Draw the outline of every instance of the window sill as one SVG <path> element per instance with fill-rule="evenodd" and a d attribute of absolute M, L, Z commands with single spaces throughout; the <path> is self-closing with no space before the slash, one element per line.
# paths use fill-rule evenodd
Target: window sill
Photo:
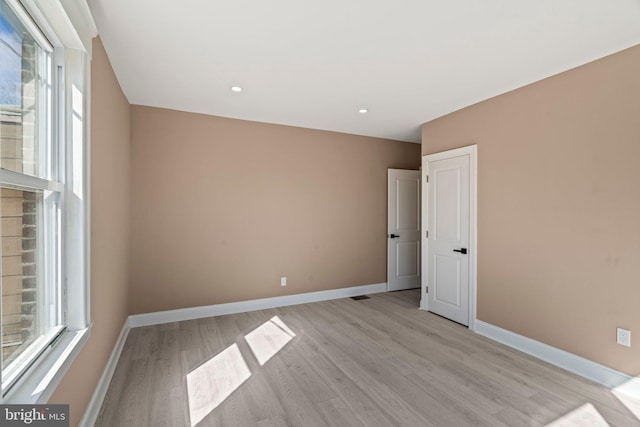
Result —
<path fill-rule="evenodd" d="M 83 330 L 66 332 L 48 352 L 44 353 L 26 375 L 17 382 L 2 399 L 3 404 L 39 404 L 47 402 L 90 336 L 91 325 Z"/>

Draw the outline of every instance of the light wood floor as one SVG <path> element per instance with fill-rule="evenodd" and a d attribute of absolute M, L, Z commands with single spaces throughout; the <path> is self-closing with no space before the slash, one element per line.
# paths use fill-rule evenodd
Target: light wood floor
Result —
<path fill-rule="evenodd" d="M 640 426 L 640 402 L 627 400 L 625 405 L 611 390 L 484 338 L 455 323 L 417 309 L 420 292 L 414 290 L 372 295 L 371 299 L 358 301 L 345 299 L 133 329 L 130 333 L 99 416 L 97 426 L 325 426 L 463 426 L 467 425 L 502 426 L 571 425 L 576 426 Z"/>

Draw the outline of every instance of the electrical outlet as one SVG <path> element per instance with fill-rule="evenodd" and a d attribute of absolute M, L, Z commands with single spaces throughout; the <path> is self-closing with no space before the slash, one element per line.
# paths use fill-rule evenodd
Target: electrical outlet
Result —
<path fill-rule="evenodd" d="M 625 346 L 630 347 L 631 345 L 631 333 L 629 330 L 621 328 L 617 328 L 617 343 Z"/>
<path fill-rule="evenodd" d="M 286 286 L 287 282 L 286 284 L 287 280 L 286 277 L 281 277 L 281 286 Z"/>

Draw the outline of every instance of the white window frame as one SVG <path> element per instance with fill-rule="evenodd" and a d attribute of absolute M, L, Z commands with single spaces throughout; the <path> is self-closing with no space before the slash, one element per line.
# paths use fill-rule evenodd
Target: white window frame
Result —
<path fill-rule="evenodd" d="M 1 170 L 0 178 L 25 187 L 39 188 L 43 186 L 59 192 L 62 218 L 61 263 L 63 318 L 66 330 L 39 355 L 22 375 L 0 399 L 0 403 L 18 403 L 23 404 L 46 403 L 90 335 L 89 261 L 90 257 L 89 209 L 90 205 L 89 135 L 90 73 L 91 39 L 98 33 L 85 0 L 8 0 L 14 9 L 23 8 L 47 39 L 54 49 L 51 60 L 57 72 L 62 66 L 62 74 L 58 77 L 56 72 L 52 72 L 52 79 L 57 79 L 59 96 L 54 95 L 52 101 L 52 128 L 54 143 L 60 148 L 57 152 L 57 162 L 53 162 L 52 168 L 63 173 L 58 183 Z"/>

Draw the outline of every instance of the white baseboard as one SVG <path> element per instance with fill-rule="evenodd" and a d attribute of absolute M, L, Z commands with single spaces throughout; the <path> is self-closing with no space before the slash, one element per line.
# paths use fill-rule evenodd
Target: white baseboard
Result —
<path fill-rule="evenodd" d="M 484 336 L 564 369 L 635 398 L 640 398 L 640 378 L 636 378 L 576 355 L 529 338 L 476 319 L 475 326 L 475 332 Z"/>
<path fill-rule="evenodd" d="M 383 292 L 387 292 L 387 283 L 382 283 L 330 290 L 252 300 L 172 310 L 139 314 L 129 316 L 128 323 L 129 327 L 139 327 L 181 321 L 260 310 L 315 302 Z"/>
<path fill-rule="evenodd" d="M 102 404 L 121 354 L 123 347 L 128 335 L 130 328 L 127 321 L 125 321 L 118 338 L 109 358 L 90 401 L 79 424 L 80 427 L 93 427 L 99 414 Z"/>

